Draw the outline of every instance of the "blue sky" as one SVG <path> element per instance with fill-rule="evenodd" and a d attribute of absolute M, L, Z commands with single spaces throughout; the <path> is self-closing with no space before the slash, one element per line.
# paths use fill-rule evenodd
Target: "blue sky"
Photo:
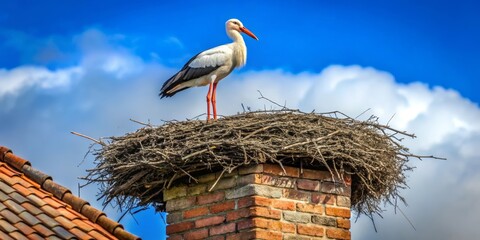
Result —
<path fill-rule="evenodd" d="M 121 135 L 140 127 L 127 120 L 131 118 L 160 124 L 162 119 L 184 119 L 204 112 L 206 88 L 195 88 L 181 93 L 170 99 L 159 100 L 156 95 L 163 82 L 191 57 L 200 51 L 228 42 L 224 27 L 225 20 L 233 17 L 238 18 L 259 37 L 260 41 L 246 39 L 248 50 L 247 65 L 219 84 L 219 113 L 226 115 L 241 111 L 240 103 L 260 108 L 267 104 L 257 99 L 257 89 L 278 101 L 303 110 L 331 111 L 338 110 L 355 115 L 368 108 L 386 121 L 394 114 L 393 126 L 416 133 L 420 137 L 407 143 L 412 150 L 449 157 L 449 161 L 440 163 L 431 161 L 415 162 L 416 172 L 411 174 L 410 188 L 404 192 L 411 205 L 404 210 L 420 230 L 413 231 L 401 216 L 394 215 L 388 207 L 385 219 L 378 219 L 380 233 L 375 233 L 367 219 L 361 218 L 352 227 L 352 237 L 360 239 L 412 239 L 431 238 L 444 239 L 474 232 L 475 227 L 467 224 L 456 230 L 448 229 L 447 215 L 474 219 L 480 212 L 480 207 L 468 211 L 467 204 L 480 197 L 476 183 L 480 178 L 479 154 L 473 151 L 480 142 L 479 110 L 480 46 L 480 6 L 474 1 L 323 1 L 278 1 L 65 1 L 1 1 L 0 6 L 0 86 L 0 144 L 12 148 L 14 152 L 32 161 L 34 166 L 52 175 L 57 181 L 73 189 L 91 165 L 91 156 L 79 167 L 89 143 L 68 133 L 73 130 L 95 137 Z M 164 233 L 161 217 L 150 211 L 135 216 L 138 223 L 131 217 L 122 222 L 129 230 L 147 239 L 161 239 Z M 438 183 L 455 188 L 454 194 L 465 200 L 463 204 L 455 205 L 454 197 L 445 197 L 436 204 L 429 203 L 432 197 L 441 198 L 442 189 L 434 184 L 436 174 L 443 174 Z M 94 203 L 96 190 L 95 186 L 82 191 L 82 196 Z M 450 211 L 439 215 L 439 210 L 446 205 L 453 205 Z M 112 218 L 119 214 L 113 209 L 106 208 Z M 469 212 L 466 216 L 458 215 L 458 211 Z M 436 233 L 431 229 L 443 229 Z"/>

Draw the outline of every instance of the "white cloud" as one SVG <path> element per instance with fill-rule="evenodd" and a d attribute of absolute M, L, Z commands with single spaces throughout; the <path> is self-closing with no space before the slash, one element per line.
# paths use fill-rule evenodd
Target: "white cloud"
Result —
<path fill-rule="evenodd" d="M 217 101 L 219 114 L 226 115 L 242 111 L 241 103 L 256 109 L 270 108 L 273 104 L 257 98 L 259 89 L 265 96 L 281 104 L 307 111 L 325 112 L 337 110 L 355 116 L 370 108 L 363 118 L 375 113 L 385 123 L 395 114 L 390 124 L 394 127 L 414 133 L 419 137 L 413 140 L 406 139 L 405 144 L 415 152 L 448 157 L 448 161 L 427 160 L 423 161 L 411 160 L 418 167 L 410 176 L 410 189 L 404 191 L 410 206 L 403 209 L 419 230 L 413 231 L 401 215 L 394 215 L 391 208 L 385 215 L 385 219 L 378 219 L 377 223 L 380 233 L 374 233 L 370 222 L 365 217 L 353 225 L 352 234 L 354 239 L 432 239 L 467 238 L 476 232 L 476 224 L 480 208 L 475 202 L 480 196 L 477 186 L 480 176 L 479 153 L 477 149 L 480 143 L 480 107 L 453 90 L 429 86 L 420 82 L 405 84 L 397 83 L 392 74 L 369 67 L 332 65 L 317 73 L 290 73 L 280 70 L 251 71 L 233 74 L 219 84 Z M 89 30 L 75 38 L 83 53 L 79 66 L 54 70 L 32 66 L 21 66 L 10 70 L 0 69 L 0 104 L 3 96 L 11 95 L 17 97 L 18 105 L 10 111 L 0 112 L 0 118 L 7 123 L 0 125 L 0 142 L 33 162 L 33 166 L 53 175 L 55 179 L 75 190 L 78 175 L 85 175 L 84 168 L 92 166 L 73 167 L 81 161 L 89 143 L 85 140 L 68 134 L 72 129 L 95 137 L 121 135 L 141 126 L 130 122 L 128 118 L 160 124 L 162 120 L 190 118 L 205 112 L 206 105 L 205 100 L 206 88 L 193 88 L 170 98 L 160 100 L 157 95 L 163 81 L 170 77 L 172 71 L 156 64 L 146 63 L 126 49 L 112 44 L 109 37 L 97 30 Z M 26 97 L 23 93 L 32 88 L 43 89 L 65 88 L 66 90 L 48 98 L 41 94 Z M 462 223 L 453 228 L 452 219 L 462 219 Z M 117 215 L 112 209 L 108 209 L 110 217 Z M 94 199 L 91 192 L 87 196 L 90 200 Z"/>
<path fill-rule="evenodd" d="M 0 89 L 0 102 L 3 96 L 10 95 L 17 96 L 24 88 L 37 87 L 43 89 L 59 88 L 68 86 L 72 82 L 82 77 L 83 71 L 81 67 L 74 67 L 56 70 L 50 70 L 44 67 L 32 66 L 21 66 L 10 70 L 4 69 L 0 69 L 0 83 L 2 87 Z"/>

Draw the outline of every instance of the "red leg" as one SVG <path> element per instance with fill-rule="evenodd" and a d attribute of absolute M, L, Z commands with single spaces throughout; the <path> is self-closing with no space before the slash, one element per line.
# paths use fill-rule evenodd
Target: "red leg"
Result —
<path fill-rule="evenodd" d="M 212 94 L 211 95 L 212 91 L 213 85 L 214 84 L 210 83 L 208 92 L 206 97 L 207 105 L 207 123 L 210 119 L 210 105 L 212 97 L 211 98 Z"/>
<path fill-rule="evenodd" d="M 216 90 L 218 82 L 215 82 L 213 85 L 212 99 L 213 113 L 213 117 L 216 121 L 217 118 L 216 103 Z"/>

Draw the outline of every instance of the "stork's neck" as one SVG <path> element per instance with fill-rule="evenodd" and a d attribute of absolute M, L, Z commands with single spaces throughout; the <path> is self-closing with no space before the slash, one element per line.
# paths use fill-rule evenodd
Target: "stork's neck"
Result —
<path fill-rule="evenodd" d="M 238 31 L 234 30 L 229 30 L 231 31 L 227 31 L 228 36 L 233 40 L 235 64 L 235 67 L 241 67 L 246 64 L 247 54 L 247 49 L 244 40 L 242 36 Z"/>

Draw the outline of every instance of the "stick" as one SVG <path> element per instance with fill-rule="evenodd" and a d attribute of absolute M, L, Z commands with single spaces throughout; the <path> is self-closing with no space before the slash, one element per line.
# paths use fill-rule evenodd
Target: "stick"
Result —
<path fill-rule="evenodd" d="M 106 144 L 101 141 L 85 135 L 83 134 L 78 133 L 73 131 L 71 131 L 72 134 L 88 139 L 94 142 L 103 146 L 106 146 Z"/>

